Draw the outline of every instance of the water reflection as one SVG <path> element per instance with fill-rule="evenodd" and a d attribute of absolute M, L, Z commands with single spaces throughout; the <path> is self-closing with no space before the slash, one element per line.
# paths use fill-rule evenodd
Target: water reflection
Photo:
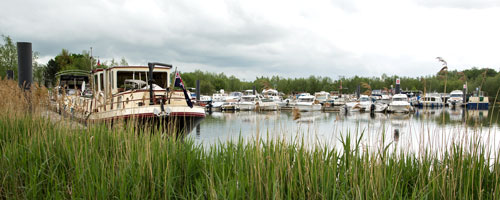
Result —
<path fill-rule="evenodd" d="M 410 114 L 358 113 L 330 112 L 309 112 L 301 113 L 301 117 L 295 120 L 291 111 L 254 112 L 250 111 L 240 112 L 215 112 L 208 114 L 206 118 L 196 129 L 196 134 L 191 134 L 187 137 L 193 137 L 197 143 L 209 145 L 230 140 L 236 141 L 241 137 L 244 141 L 257 138 L 263 139 L 274 138 L 281 138 L 291 141 L 299 139 L 303 142 L 314 144 L 329 145 L 337 148 L 341 145 L 338 139 L 348 134 L 355 135 L 363 134 L 363 144 L 365 148 L 382 147 L 389 144 L 395 144 L 390 148 L 416 152 L 421 151 L 423 147 L 444 148 L 453 143 L 468 141 L 479 138 L 488 138 L 488 143 L 496 145 L 500 143 L 500 136 L 497 138 L 495 133 L 499 130 L 498 113 L 498 107 L 493 112 L 486 110 L 466 110 L 459 108 L 442 108 L 438 109 L 416 109 L 415 113 Z"/>

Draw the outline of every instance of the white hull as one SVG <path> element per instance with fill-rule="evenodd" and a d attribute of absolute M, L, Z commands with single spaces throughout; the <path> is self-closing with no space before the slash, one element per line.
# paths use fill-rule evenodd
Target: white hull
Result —
<path fill-rule="evenodd" d="M 383 103 L 378 103 L 373 105 L 375 105 L 375 107 L 374 112 L 381 113 L 381 112 L 385 112 L 387 110 L 388 106 L 387 104 Z"/>
<path fill-rule="evenodd" d="M 441 102 L 423 102 L 422 101 L 421 106 L 426 107 L 441 107 L 445 105 Z"/>
<path fill-rule="evenodd" d="M 122 119 L 130 118 L 149 117 L 174 116 L 198 116 L 203 117 L 205 116 L 205 112 L 203 108 L 198 106 L 191 108 L 184 106 L 164 106 L 164 111 L 162 111 L 160 105 L 152 105 L 150 106 L 140 107 L 117 109 L 109 111 L 105 111 L 89 114 L 89 120 L 94 120 L 99 121 L 99 120 Z"/>
<path fill-rule="evenodd" d="M 257 106 L 256 107 L 258 110 L 263 111 L 274 111 L 278 110 L 278 105 L 274 102 L 263 102 L 261 103 Z"/>
<path fill-rule="evenodd" d="M 255 110 L 255 106 L 256 108 L 255 104 L 245 103 L 240 103 L 239 105 L 238 103 L 239 110 L 244 111 L 251 111 Z"/>

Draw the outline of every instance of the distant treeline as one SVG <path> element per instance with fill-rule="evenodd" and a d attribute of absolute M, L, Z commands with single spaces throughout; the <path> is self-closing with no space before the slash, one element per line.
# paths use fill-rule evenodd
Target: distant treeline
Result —
<path fill-rule="evenodd" d="M 357 76 L 351 77 L 344 77 L 334 81 L 331 77 L 311 76 L 307 78 L 286 78 L 278 76 L 266 77 L 258 77 L 253 81 L 242 81 L 234 76 L 228 76 L 223 73 L 204 72 L 199 70 L 192 72 L 184 72 L 181 75 L 186 85 L 190 87 L 195 87 L 195 80 L 201 80 L 201 92 L 204 94 L 211 94 L 222 89 L 226 91 L 239 91 L 253 88 L 254 85 L 259 92 L 265 88 L 273 88 L 286 94 L 302 92 L 307 92 L 312 93 L 320 91 L 340 91 L 340 86 L 342 83 L 342 93 L 354 93 L 359 85 L 362 93 L 368 93 L 372 90 L 378 89 L 385 90 L 391 89 L 391 85 L 395 87 L 396 78 L 401 78 L 401 90 L 419 90 L 429 92 L 443 92 L 446 83 L 446 91 L 461 90 L 466 81 L 470 92 L 479 87 L 490 96 L 495 96 L 500 85 L 500 73 L 493 69 L 472 67 L 474 68 L 461 71 L 442 71 L 432 75 L 421 77 L 400 77 L 395 75 L 391 76 L 383 75 L 380 77 L 361 77 Z"/>
<path fill-rule="evenodd" d="M 479 88 L 494 98 L 500 85 L 500 73 L 493 69 L 472 67 L 474 68 L 461 71 L 453 70 L 436 71 L 432 75 L 421 77 L 404 77 L 383 75 L 379 77 L 343 77 L 335 81 L 331 77 L 314 76 L 310 76 L 306 78 L 287 78 L 278 76 L 266 77 L 258 77 L 253 81 L 243 81 L 232 75 L 227 75 L 223 73 L 205 72 L 198 70 L 197 71 L 180 73 L 187 87 L 195 87 L 195 80 L 201 80 L 201 93 L 210 95 L 219 90 L 223 89 L 228 92 L 233 91 L 239 91 L 251 89 L 255 86 L 258 92 L 265 88 L 273 88 L 286 94 L 305 92 L 313 93 L 320 91 L 338 91 L 344 93 L 354 93 L 360 84 L 362 93 L 368 93 L 373 89 L 391 89 L 391 85 L 394 86 L 397 78 L 401 79 L 401 89 L 406 90 L 418 90 L 430 92 L 443 92 L 446 84 L 446 92 L 462 88 L 467 81 L 469 92 Z M 89 51 L 84 51 L 80 54 L 76 53 L 71 53 L 64 48 L 55 58 L 51 59 L 45 64 L 37 63 L 38 53 L 34 51 L 33 62 L 34 80 L 49 86 L 56 83 L 55 74 L 60 71 L 72 69 L 89 70 L 99 62 L 100 68 L 106 68 L 109 66 L 124 65 L 128 65 L 127 61 L 123 58 L 118 62 L 113 59 L 110 61 L 100 61 L 96 58 L 92 58 Z M 13 70 L 17 78 L 17 49 L 10 37 L 2 35 L 3 42 L 0 46 L 0 76 L 4 78 L 7 70 Z M 339 88 L 342 82 L 342 89 Z"/>

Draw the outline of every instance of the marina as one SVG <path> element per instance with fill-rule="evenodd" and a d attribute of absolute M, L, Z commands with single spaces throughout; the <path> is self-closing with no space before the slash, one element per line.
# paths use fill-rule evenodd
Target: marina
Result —
<path fill-rule="evenodd" d="M 375 199 L 500 199 L 500 62 L 498 58 L 499 34 L 500 4 L 496 1 L 344 1 L 266 1 L 230 0 L 214 1 L 108 0 L 66 1 L 4 0 L 0 24 L 0 199 L 277 199 Z"/>

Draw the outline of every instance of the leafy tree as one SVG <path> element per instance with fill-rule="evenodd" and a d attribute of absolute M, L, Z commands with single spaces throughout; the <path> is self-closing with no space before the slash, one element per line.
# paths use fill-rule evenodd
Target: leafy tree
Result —
<path fill-rule="evenodd" d="M 18 78 L 17 77 L 17 68 L 18 70 L 17 63 L 18 65 L 17 56 L 17 47 L 9 36 L 2 35 L 2 39 L 4 43 L 4 44 L 0 45 L 0 77 L 5 77 L 6 75 L 6 71 L 9 70 L 13 70 L 14 72 L 14 77 Z"/>

